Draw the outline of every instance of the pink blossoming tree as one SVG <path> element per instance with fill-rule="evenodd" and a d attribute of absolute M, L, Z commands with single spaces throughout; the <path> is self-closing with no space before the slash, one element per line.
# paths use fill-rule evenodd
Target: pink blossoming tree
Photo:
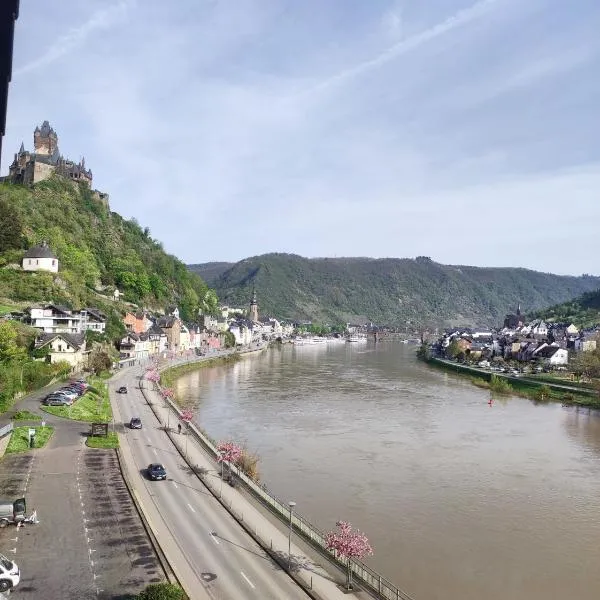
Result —
<path fill-rule="evenodd" d="M 226 461 L 230 465 L 237 462 L 237 460 L 242 456 L 242 449 L 239 445 L 232 441 L 224 441 L 217 444 L 218 460 L 221 464 L 221 478 L 223 478 L 223 465 Z"/>
<path fill-rule="evenodd" d="M 185 422 L 185 423 L 189 423 L 192 421 L 193 417 L 193 411 L 190 409 L 183 409 L 181 413 L 181 420 Z"/>
<path fill-rule="evenodd" d="M 336 551 L 339 556 L 346 559 L 348 568 L 347 575 L 347 589 L 352 589 L 352 576 L 351 559 L 360 559 L 368 555 L 372 555 L 373 551 L 365 534 L 357 530 L 353 530 L 350 523 L 343 521 L 339 521 L 335 524 L 339 527 L 337 531 L 331 531 L 326 534 L 326 545 L 327 549 Z"/>
<path fill-rule="evenodd" d="M 160 380 L 160 375 L 156 369 L 148 369 L 146 372 L 145 376 L 146 380 L 150 381 L 153 385 L 153 389 L 155 389 L 156 385 Z"/>

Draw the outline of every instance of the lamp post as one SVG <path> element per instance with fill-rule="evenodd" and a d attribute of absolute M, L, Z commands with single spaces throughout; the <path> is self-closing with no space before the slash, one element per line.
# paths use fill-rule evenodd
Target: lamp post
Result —
<path fill-rule="evenodd" d="M 290 525 L 288 539 L 288 570 L 291 571 L 291 541 L 293 526 L 292 517 L 293 519 L 293 512 L 295 505 L 296 507 L 296 502 L 290 500 L 288 503 L 290 511 Z"/>
<path fill-rule="evenodd" d="M 223 454 L 224 453 L 220 452 L 221 464 L 221 474 L 220 487 L 220 491 L 219 498 L 223 497 L 222 496 L 223 479 L 224 471 L 223 473 L 224 467 L 224 459 Z"/>

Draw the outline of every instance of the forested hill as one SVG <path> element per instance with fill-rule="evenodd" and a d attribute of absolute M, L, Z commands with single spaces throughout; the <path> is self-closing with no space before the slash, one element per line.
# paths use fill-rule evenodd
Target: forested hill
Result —
<path fill-rule="evenodd" d="M 587 292 L 576 298 L 566 302 L 539 311 L 534 315 L 549 322 L 574 323 L 578 328 L 586 328 L 600 325 L 600 289 L 592 292 Z"/>
<path fill-rule="evenodd" d="M 310 259 L 288 254 L 268 254 L 243 260 L 228 267 L 221 273 L 214 263 L 188 266 L 191 270 L 205 277 L 208 284 L 214 287 L 222 302 L 247 306 L 254 287 L 257 292 L 260 312 L 284 318 L 330 323 L 349 322 L 365 319 L 381 324 L 405 325 L 408 320 L 415 325 L 443 326 L 468 324 L 493 326 L 501 324 L 506 313 L 514 311 L 518 303 L 527 311 L 543 308 L 566 300 L 600 287 L 600 278 L 588 276 L 575 277 L 555 275 L 517 268 L 484 268 L 438 264 L 425 257 L 414 259 L 328 258 Z"/>
<path fill-rule="evenodd" d="M 165 310 L 167 305 L 176 303 L 185 318 L 192 318 L 200 305 L 216 306 L 217 298 L 199 276 L 188 271 L 183 263 L 164 251 L 160 243 L 152 238 L 148 229 L 144 229 L 134 220 L 125 220 L 94 198 L 85 184 L 76 185 L 58 176 L 37 184 L 32 188 L 4 183 L 0 184 L 0 305 L 13 301 L 24 303 L 50 301 L 68 305 L 76 309 L 86 305 L 105 309 L 116 306 L 110 299 L 116 286 L 123 295 L 122 299 L 140 306 Z M 21 260 L 26 249 L 45 240 L 58 258 L 60 269 L 58 274 L 25 272 L 20 269 Z"/>

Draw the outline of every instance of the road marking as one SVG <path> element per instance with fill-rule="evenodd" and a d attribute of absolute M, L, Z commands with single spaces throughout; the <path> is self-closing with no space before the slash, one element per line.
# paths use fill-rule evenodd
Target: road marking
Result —
<path fill-rule="evenodd" d="M 220 543 L 217 538 L 215 533 L 213 532 L 211 532 L 210 535 L 211 539 L 218 545 L 220 545 Z"/>
<path fill-rule="evenodd" d="M 244 573 L 244 572 L 240 571 L 242 572 L 240 572 L 242 576 L 250 586 L 253 589 L 255 589 L 255 586 Z"/>
<path fill-rule="evenodd" d="M 155 448 L 153 448 L 153 451 L 156 456 L 157 454 L 157 452 Z"/>
<path fill-rule="evenodd" d="M 178 488 L 178 486 L 176 482 L 174 481 L 172 481 L 173 485 L 177 488 Z"/>
<path fill-rule="evenodd" d="M 187 504 L 187 505 L 191 511 L 195 513 L 196 512 L 194 508 L 188 503 Z"/>

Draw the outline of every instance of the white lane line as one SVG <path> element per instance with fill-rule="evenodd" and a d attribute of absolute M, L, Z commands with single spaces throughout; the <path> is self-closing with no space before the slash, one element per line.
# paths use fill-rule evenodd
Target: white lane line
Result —
<path fill-rule="evenodd" d="M 255 586 L 244 573 L 245 572 L 240 571 L 240 572 L 242 576 L 246 581 L 251 588 L 254 589 L 255 589 Z"/>
<path fill-rule="evenodd" d="M 172 481 L 173 485 L 177 488 L 178 488 L 178 486 L 176 482 L 174 481 Z"/>
<path fill-rule="evenodd" d="M 191 511 L 195 513 L 196 512 L 194 508 L 188 503 L 187 504 L 187 505 Z"/>
<path fill-rule="evenodd" d="M 216 533 L 211 532 L 210 535 L 211 539 L 218 545 L 220 545 L 220 543 L 217 538 L 215 534 Z"/>
<path fill-rule="evenodd" d="M 157 455 L 157 451 L 154 447 L 153 450 L 153 451 L 155 455 Z"/>

